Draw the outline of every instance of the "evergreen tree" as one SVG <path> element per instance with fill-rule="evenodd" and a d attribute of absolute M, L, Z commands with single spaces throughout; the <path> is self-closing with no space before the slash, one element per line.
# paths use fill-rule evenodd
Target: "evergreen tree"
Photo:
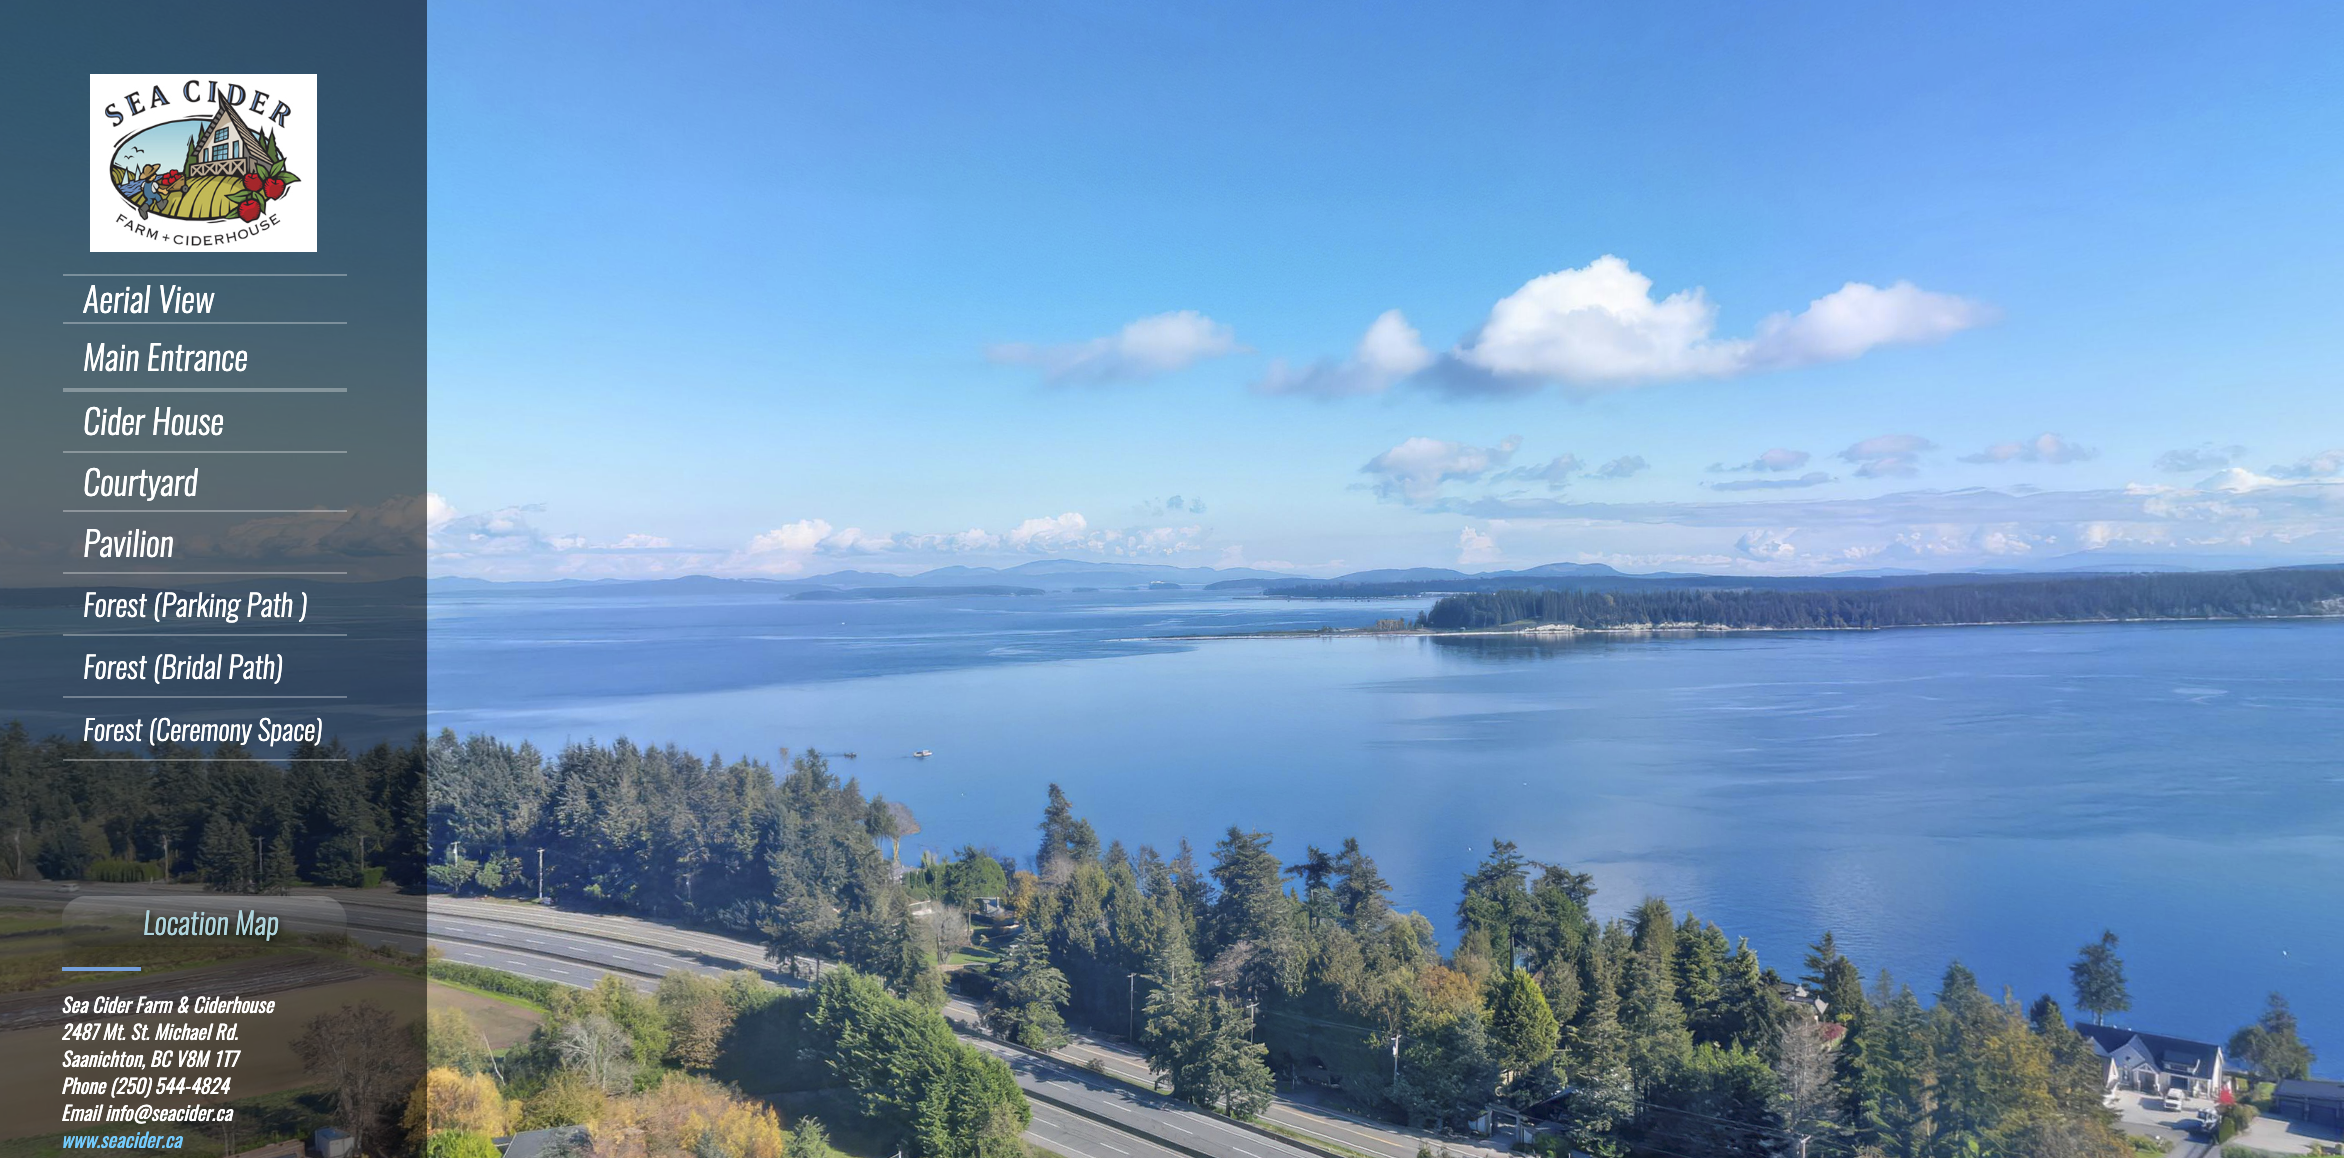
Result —
<path fill-rule="evenodd" d="M 1506 973 L 1490 1003 L 1488 1018 L 1490 1040 L 1499 1065 L 1515 1074 L 1518 1082 L 1550 1063 L 1560 1040 L 1560 1028 L 1538 984 L 1524 971 L 1517 969 Z"/>
<path fill-rule="evenodd" d="M 2123 960 L 2116 953 L 2119 938 L 2110 930 L 2104 932 L 2097 941 L 2083 946 L 2069 969 L 2077 1006 L 2093 1016 L 2095 1022 L 2105 1023 L 2109 1015 L 2130 1010 L 2130 1005 Z"/>
<path fill-rule="evenodd" d="M 297 869 L 289 840 L 281 836 L 265 842 L 265 851 L 260 864 L 258 892 L 274 895 L 284 895 L 298 882 Z"/>
<path fill-rule="evenodd" d="M 1210 928 L 1214 949 L 1224 949 L 1243 941 L 1266 946 L 1282 922 L 1286 899 L 1281 886 L 1282 870 L 1277 860 L 1269 851 L 1270 835 L 1233 826 L 1215 847 L 1212 875 L 1220 893 L 1212 908 Z"/>
<path fill-rule="evenodd" d="M 1532 912 L 1527 886 L 1528 861 L 1521 857 L 1515 842 L 1493 839 L 1490 852 L 1472 872 L 1466 873 L 1457 912 L 1458 929 L 1465 935 L 1481 934 L 1489 947 L 1491 959 L 1504 969 L 1513 967 L 1517 949 L 1522 945 L 1521 930 Z"/>
<path fill-rule="evenodd" d="M 1333 889 L 1336 905 L 1343 918 L 1353 929 L 1381 924 L 1389 914 L 1389 885 L 1381 876 L 1374 861 L 1363 852 L 1356 838 L 1346 838 L 1334 860 L 1335 882 Z"/>
<path fill-rule="evenodd" d="M 1299 879 L 1303 886 L 1304 909 L 1312 926 L 1334 919 L 1338 914 L 1330 884 L 1336 870 L 1334 859 L 1316 845 L 1306 847 L 1305 857 L 1301 862 L 1286 867 L 1284 872 Z"/>
<path fill-rule="evenodd" d="M 1033 1049 L 1048 1051 L 1067 1045 L 1069 1039 L 1061 1012 L 1070 998 L 1066 976 L 1052 964 L 1043 941 L 1030 935 L 1017 940 L 997 976 L 994 994 L 984 1014 L 988 1030 Z"/>
<path fill-rule="evenodd" d="M 2298 1023 L 2283 995 L 2274 991 L 2268 997 L 2265 1010 L 2254 1024 L 2241 1029 L 2230 1038 L 2228 1049 L 2232 1056 L 2250 1060 L 2259 1072 L 2276 1079 L 2306 1079 L 2317 1056 L 2298 1036 Z"/>
<path fill-rule="evenodd" d="M 833 1158 L 835 1153 L 830 1145 L 827 1131 L 818 1118 L 809 1116 L 801 1118 L 790 1128 L 783 1158 Z"/>
<path fill-rule="evenodd" d="M 1571 1032 L 1564 1059 L 1571 1078 L 1572 1092 L 1566 1104 L 1564 1136 L 1569 1148 L 1602 1158 L 1611 1158 L 1627 1152 L 1618 1132 L 1633 1119 L 1637 1098 L 1634 1075 L 1629 1063 L 1626 1031 L 1619 1019 L 1620 1006 L 1613 963 L 1607 955 L 1591 956 L 1584 1016 Z"/>
<path fill-rule="evenodd" d="M 205 824 L 193 867 L 210 892 L 242 892 L 250 889 L 254 874 L 254 849 L 250 838 L 243 827 L 223 816 L 215 815 Z"/>
<path fill-rule="evenodd" d="M 1207 993 L 1193 971 L 1176 959 L 1161 962 L 1165 969 L 1148 1001 L 1145 1037 L 1151 1070 L 1169 1078 L 1173 1096 L 1241 1118 L 1250 1118 L 1266 1108 L 1274 1094 L 1274 1081 L 1266 1063 L 1267 1047 L 1250 1041 L 1250 1022 L 1243 1010 L 1223 997 Z"/>

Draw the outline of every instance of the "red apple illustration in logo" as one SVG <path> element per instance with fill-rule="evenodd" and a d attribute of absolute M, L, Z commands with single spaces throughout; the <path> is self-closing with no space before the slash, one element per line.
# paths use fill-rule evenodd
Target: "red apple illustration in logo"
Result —
<path fill-rule="evenodd" d="M 242 176 L 242 182 L 246 191 L 257 192 L 262 189 L 263 182 L 261 177 L 256 173 L 247 173 Z"/>
<path fill-rule="evenodd" d="M 272 200 L 281 198 L 285 190 L 285 184 L 283 180 L 271 177 L 265 180 L 262 185 L 262 191 L 266 197 Z"/>
<path fill-rule="evenodd" d="M 183 174 L 178 170 L 174 169 L 156 178 L 159 186 L 167 188 L 178 182 Z"/>
<path fill-rule="evenodd" d="M 238 207 L 237 214 L 240 219 L 246 222 L 252 222 L 259 216 L 261 208 L 261 202 L 257 199 L 243 201 Z"/>

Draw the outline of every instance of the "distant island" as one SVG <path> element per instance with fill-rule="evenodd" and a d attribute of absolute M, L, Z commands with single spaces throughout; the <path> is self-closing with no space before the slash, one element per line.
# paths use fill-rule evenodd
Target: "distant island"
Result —
<path fill-rule="evenodd" d="M 2321 567 L 2228 572 L 2007 577 L 1858 588 L 1720 587 L 1662 584 L 1633 588 L 1550 588 L 1465 592 L 1444 597 L 1416 618 L 1413 628 L 1426 631 L 1858 630 L 1901 627 L 2038 623 L 2344 617 L 2344 569 Z"/>
<path fill-rule="evenodd" d="M 794 601 L 873 600 L 933 598 L 960 596 L 1036 596 L 1046 593 L 1040 588 L 995 585 L 958 586 L 829 589 L 822 588 L 797 591 L 786 597 Z"/>

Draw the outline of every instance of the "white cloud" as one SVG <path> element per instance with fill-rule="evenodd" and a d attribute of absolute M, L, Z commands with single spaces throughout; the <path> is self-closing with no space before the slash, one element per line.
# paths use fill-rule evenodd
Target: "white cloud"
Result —
<path fill-rule="evenodd" d="M 2030 566 L 2088 564 L 2096 554 L 2119 550 L 2205 566 L 2248 566 L 2344 560 L 2344 481 L 2296 481 L 2229 469 L 2190 487 L 2140 485 L 2113 489 L 2053 491 L 2028 488 L 1901 491 L 1860 498 L 1809 498 L 1795 492 L 1751 500 L 1593 502 L 1520 495 L 1445 497 L 1417 505 L 1427 512 L 1507 524 L 1512 556 L 1545 555 L 1539 544 L 1556 544 L 1574 552 L 1621 553 L 1692 560 L 1721 555 L 1759 572 L 1814 571 L 1852 567 L 1907 566 L 1934 569 L 2006 565 L 2018 558 Z"/>
<path fill-rule="evenodd" d="M 2235 494 L 2288 485 L 2288 481 L 2276 477 L 2260 475 L 2241 467 L 2230 467 L 2219 471 L 2196 484 L 2195 490 Z"/>
<path fill-rule="evenodd" d="M 1649 468 L 1649 464 L 1642 456 L 1630 455 L 1610 460 L 1593 472 L 1594 477 L 1607 480 L 1628 478 Z"/>
<path fill-rule="evenodd" d="M 1794 530 L 1754 529 L 1743 534 L 1734 545 L 1734 550 L 1745 557 L 1767 563 L 1787 562 L 1797 557 L 1798 551 L 1789 538 Z"/>
<path fill-rule="evenodd" d="M 1582 472 L 1582 465 L 1575 455 L 1565 453 L 1540 466 L 1525 466 L 1502 471 L 1490 477 L 1495 481 L 1545 482 L 1551 490 L 1560 491 L 1566 487 L 1569 480 Z"/>
<path fill-rule="evenodd" d="M 1935 448 L 1935 444 L 1919 436 L 1908 434 L 1888 434 L 1862 440 L 1842 450 L 1837 457 L 1856 466 L 1855 474 L 1862 477 L 1909 476 L 1916 473 L 1920 454 Z"/>
<path fill-rule="evenodd" d="M 1535 278 L 1496 304 L 1478 332 L 1451 352 L 1455 363 L 1470 372 L 1446 377 L 1445 386 L 1466 393 L 1529 389 L 1550 381 L 1582 389 L 1607 389 L 1673 380 L 1721 377 L 1852 359 L 1880 346 L 1934 341 L 1990 320 L 1991 311 L 1977 303 L 1898 282 L 1884 289 L 1855 281 L 1812 302 L 1802 313 L 1771 315 L 1748 340 L 1715 337 L 1716 308 L 1697 287 L 1654 300 L 1651 280 L 1609 254 L 1579 269 L 1565 270 Z"/>
<path fill-rule="evenodd" d="M 1994 444 L 1974 454 L 1962 456 L 1961 461 L 1969 463 L 2001 463 L 2012 462 L 2065 464 L 2088 460 L 2097 456 L 2099 451 L 2066 440 L 2057 434 L 2047 432 L 2027 440 L 2013 440 Z"/>
<path fill-rule="evenodd" d="M 1478 480 L 1505 466 L 1522 442 L 1520 436 L 1510 436 L 1492 448 L 1479 446 L 1415 436 L 1373 458 L 1360 470 L 1377 478 L 1372 487 L 1380 497 L 1420 503 L 1436 498 L 1443 483 Z"/>
<path fill-rule="evenodd" d="M 1207 507 L 1201 498 L 1185 497 L 1181 495 L 1172 495 L 1160 500 L 1151 498 L 1141 503 L 1141 511 L 1152 517 L 1161 516 L 1168 513 L 1204 513 Z"/>
<path fill-rule="evenodd" d="M 2274 465 L 2267 472 L 2274 477 L 2289 479 L 2322 479 L 2333 478 L 2344 473 L 2344 449 L 2330 449 L 2307 457 L 2289 465 Z"/>
<path fill-rule="evenodd" d="M 1783 472 L 1797 469 L 1806 465 L 1811 457 L 1807 451 L 1784 448 L 1771 448 L 1761 453 L 1749 462 L 1731 466 L 1720 463 L 1712 464 L 1707 470 L 1716 473 L 1750 473 Z"/>
<path fill-rule="evenodd" d="M 1280 360 L 1273 363 L 1266 375 L 1252 386 L 1256 392 L 1266 394 L 1298 394 L 1330 399 L 1382 393 L 1400 381 L 1417 374 L 1432 364 L 1435 356 L 1423 345 L 1420 334 L 1397 309 L 1384 312 L 1370 325 L 1349 358 L 1339 361 L 1327 359 L 1297 369 Z"/>
<path fill-rule="evenodd" d="M 1502 554 L 1493 535 L 1468 527 L 1461 529 L 1459 534 L 1457 564 L 1462 565 L 1484 564 L 1497 561 L 1502 558 Z"/>
<path fill-rule="evenodd" d="M 1705 483 L 1709 489 L 1724 492 L 1800 489 L 1821 485 L 1836 481 L 1835 477 L 1825 472 L 1814 471 L 1795 478 L 1781 479 L 1744 479 Z"/>
<path fill-rule="evenodd" d="M 2157 471 L 2172 473 L 2193 473 L 2218 469 L 2229 466 L 2246 451 L 2246 447 L 2235 445 L 2220 447 L 2205 444 L 2198 447 L 2169 450 L 2159 455 L 2152 464 Z"/>
<path fill-rule="evenodd" d="M 1115 334 L 1076 343 L 1043 346 L 1021 343 L 994 345 L 987 354 L 995 363 L 1037 367 L 1051 384 L 1101 384 L 1138 381 L 1181 370 L 1204 360 L 1239 351 L 1232 329 L 1196 311 L 1182 309 L 1132 321 Z"/>
<path fill-rule="evenodd" d="M 1798 315 L 1778 314 L 1763 321 L 1749 347 L 1744 369 L 1773 369 L 1850 360 L 1880 346 L 1932 343 L 1992 320 L 1993 312 L 1985 305 L 1952 295 L 1925 291 L 1904 280 L 1883 288 L 1853 281 L 1813 302 Z"/>
<path fill-rule="evenodd" d="M 1081 543 L 1086 537 L 1088 522 L 1082 514 L 1070 511 L 1054 517 L 1040 517 L 1026 519 L 1006 534 L 1005 539 L 1010 547 L 1020 550 L 1046 550 L 1054 547 Z"/>
<path fill-rule="evenodd" d="M 799 520 L 754 536 L 748 545 L 748 554 L 755 555 L 774 553 L 793 554 L 808 554 L 817 549 L 823 541 L 832 535 L 834 527 L 825 520 L 816 518 Z"/>
<path fill-rule="evenodd" d="M 1478 333 L 1454 353 L 1460 361 L 1501 378 L 1551 380 L 1584 385 L 1613 385 L 1732 373 L 1738 356 L 1732 345 L 1711 340 L 1716 311 L 1699 289 L 1681 291 L 1657 302 L 1650 297 L 1651 280 L 1608 254 L 1581 268 L 1538 276 L 1495 305 Z"/>

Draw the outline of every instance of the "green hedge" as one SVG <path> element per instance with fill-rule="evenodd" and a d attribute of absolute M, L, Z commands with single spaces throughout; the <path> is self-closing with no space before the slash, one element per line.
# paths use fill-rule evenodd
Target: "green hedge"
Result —
<path fill-rule="evenodd" d="M 163 874 L 159 864 L 111 859 L 92 861 L 83 874 L 83 879 L 95 882 L 110 883 L 140 883 L 161 879 Z"/>
<path fill-rule="evenodd" d="M 428 975 L 435 979 L 502 996 L 514 998 L 542 1007 L 550 1004 L 559 985 L 555 982 L 533 979 L 486 967 L 443 960 L 434 960 L 428 964 Z"/>

